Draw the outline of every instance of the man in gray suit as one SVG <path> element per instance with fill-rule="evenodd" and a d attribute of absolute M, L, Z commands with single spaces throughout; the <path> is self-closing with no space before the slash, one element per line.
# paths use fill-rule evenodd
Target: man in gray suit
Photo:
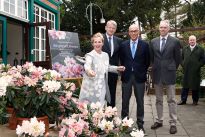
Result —
<path fill-rule="evenodd" d="M 170 126 L 170 134 L 175 134 L 177 131 L 176 125 L 177 117 L 177 105 L 175 97 L 175 89 L 176 75 L 176 71 L 181 61 L 180 42 L 179 40 L 169 35 L 170 25 L 169 27 L 169 22 L 168 20 L 164 20 L 160 22 L 159 30 L 160 34 L 160 37 L 154 38 L 151 42 L 150 48 L 151 54 L 151 58 L 153 77 L 154 86 L 155 88 L 156 102 L 157 118 L 155 123 L 151 127 L 151 129 L 156 129 L 163 126 L 163 94 L 164 88 L 165 88 L 167 92 L 167 99 L 169 110 L 170 122 L 169 120 Z"/>

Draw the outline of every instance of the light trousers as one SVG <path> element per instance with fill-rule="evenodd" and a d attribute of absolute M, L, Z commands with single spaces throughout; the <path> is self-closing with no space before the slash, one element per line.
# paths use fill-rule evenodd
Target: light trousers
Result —
<path fill-rule="evenodd" d="M 175 97 L 175 93 L 176 93 L 175 89 L 175 85 L 166 85 L 160 84 L 156 84 L 154 85 L 155 89 L 156 101 L 157 119 L 156 117 L 157 122 L 162 123 L 163 121 L 163 101 L 164 89 L 166 89 L 167 99 L 168 106 L 169 110 L 169 115 L 170 119 L 169 121 L 170 125 L 176 125 L 177 119 L 177 105 Z"/>

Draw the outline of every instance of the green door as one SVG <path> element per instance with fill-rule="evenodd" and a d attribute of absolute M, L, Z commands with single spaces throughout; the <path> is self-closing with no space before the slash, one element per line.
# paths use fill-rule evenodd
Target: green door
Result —
<path fill-rule="evenodd" d="M 6 64 L 7 64 L 7 46 L 6 48 L 7 42 L 7 21 L 5 17 L 1 16 L 0 17 L 0 62 Z"/>
<path fill-rule="evenodd" d="M 3 28 L 2 21 L 0 21 L 0 62 L 1 64 L 3 60 L 2 59 L 2 45 L 3 41 L 2 28 Z"/>

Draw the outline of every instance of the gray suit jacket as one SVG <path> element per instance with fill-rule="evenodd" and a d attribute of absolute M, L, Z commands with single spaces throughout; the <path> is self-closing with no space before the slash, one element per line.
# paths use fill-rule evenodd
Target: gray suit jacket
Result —
<path fill-rule="evenodd" d="M 152 66 L 153 80 L 154 84 L 159 84 L 161 83 L 167 85 L 171 85 L 175 84 L 176 80 L 176 71 L 178 67 L 181 62 L 181 49 L 180 41 L 177 39 L 171 36 L 168 36 L 163 52 L 160 52 L 160 37 L 154 38 L 155 39 L 151 40 L 150 49 L 150 53 Z"/>

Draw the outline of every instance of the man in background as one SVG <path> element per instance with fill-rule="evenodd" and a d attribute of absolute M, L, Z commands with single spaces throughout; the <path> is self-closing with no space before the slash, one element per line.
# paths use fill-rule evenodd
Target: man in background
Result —
<path fill-rule="evenodd" d="M 118 66 L 119 64 L 119 47 L 122 40 L 118 37 L 114 36 L 114 34 L 116 31 L 117 27 L 117 23 L 113 20 L 108 20 L 105 27 L 106 33 L 104 35 L 104 45 L 101 50 L 107 53 L 108 53 L 109 57 L 109 64 L 112 65 Z M 111 98 L 111 102 L 106 105 L 110 106 L 115 107 L 116 103 L 116 89 L 118 77 L 118 74 L 109 72 L 108 75 L 108 84 L 110 92 Z"/>
<path fill-rule="evenodd" d="M 192 91 L 192 95 L 193 105 L 197 105 L 198 104 L 199 96 L 199 91 L 201 78 L 200 74 L 201 70 L 201 68 L 204 64 L 204 49 L 197 44 L 196 41 L 196 36 L 192 35 L 189 38 L 189 45 L 184 47 L 182 53 L 182 66 L 184 75 L 183 78 L 183 86 L 181 94 L 181 100 L 178 104 L 178 105 L 182 105 L 186 104 L 187 99 L 189 90 L 191 89 Z"/>

